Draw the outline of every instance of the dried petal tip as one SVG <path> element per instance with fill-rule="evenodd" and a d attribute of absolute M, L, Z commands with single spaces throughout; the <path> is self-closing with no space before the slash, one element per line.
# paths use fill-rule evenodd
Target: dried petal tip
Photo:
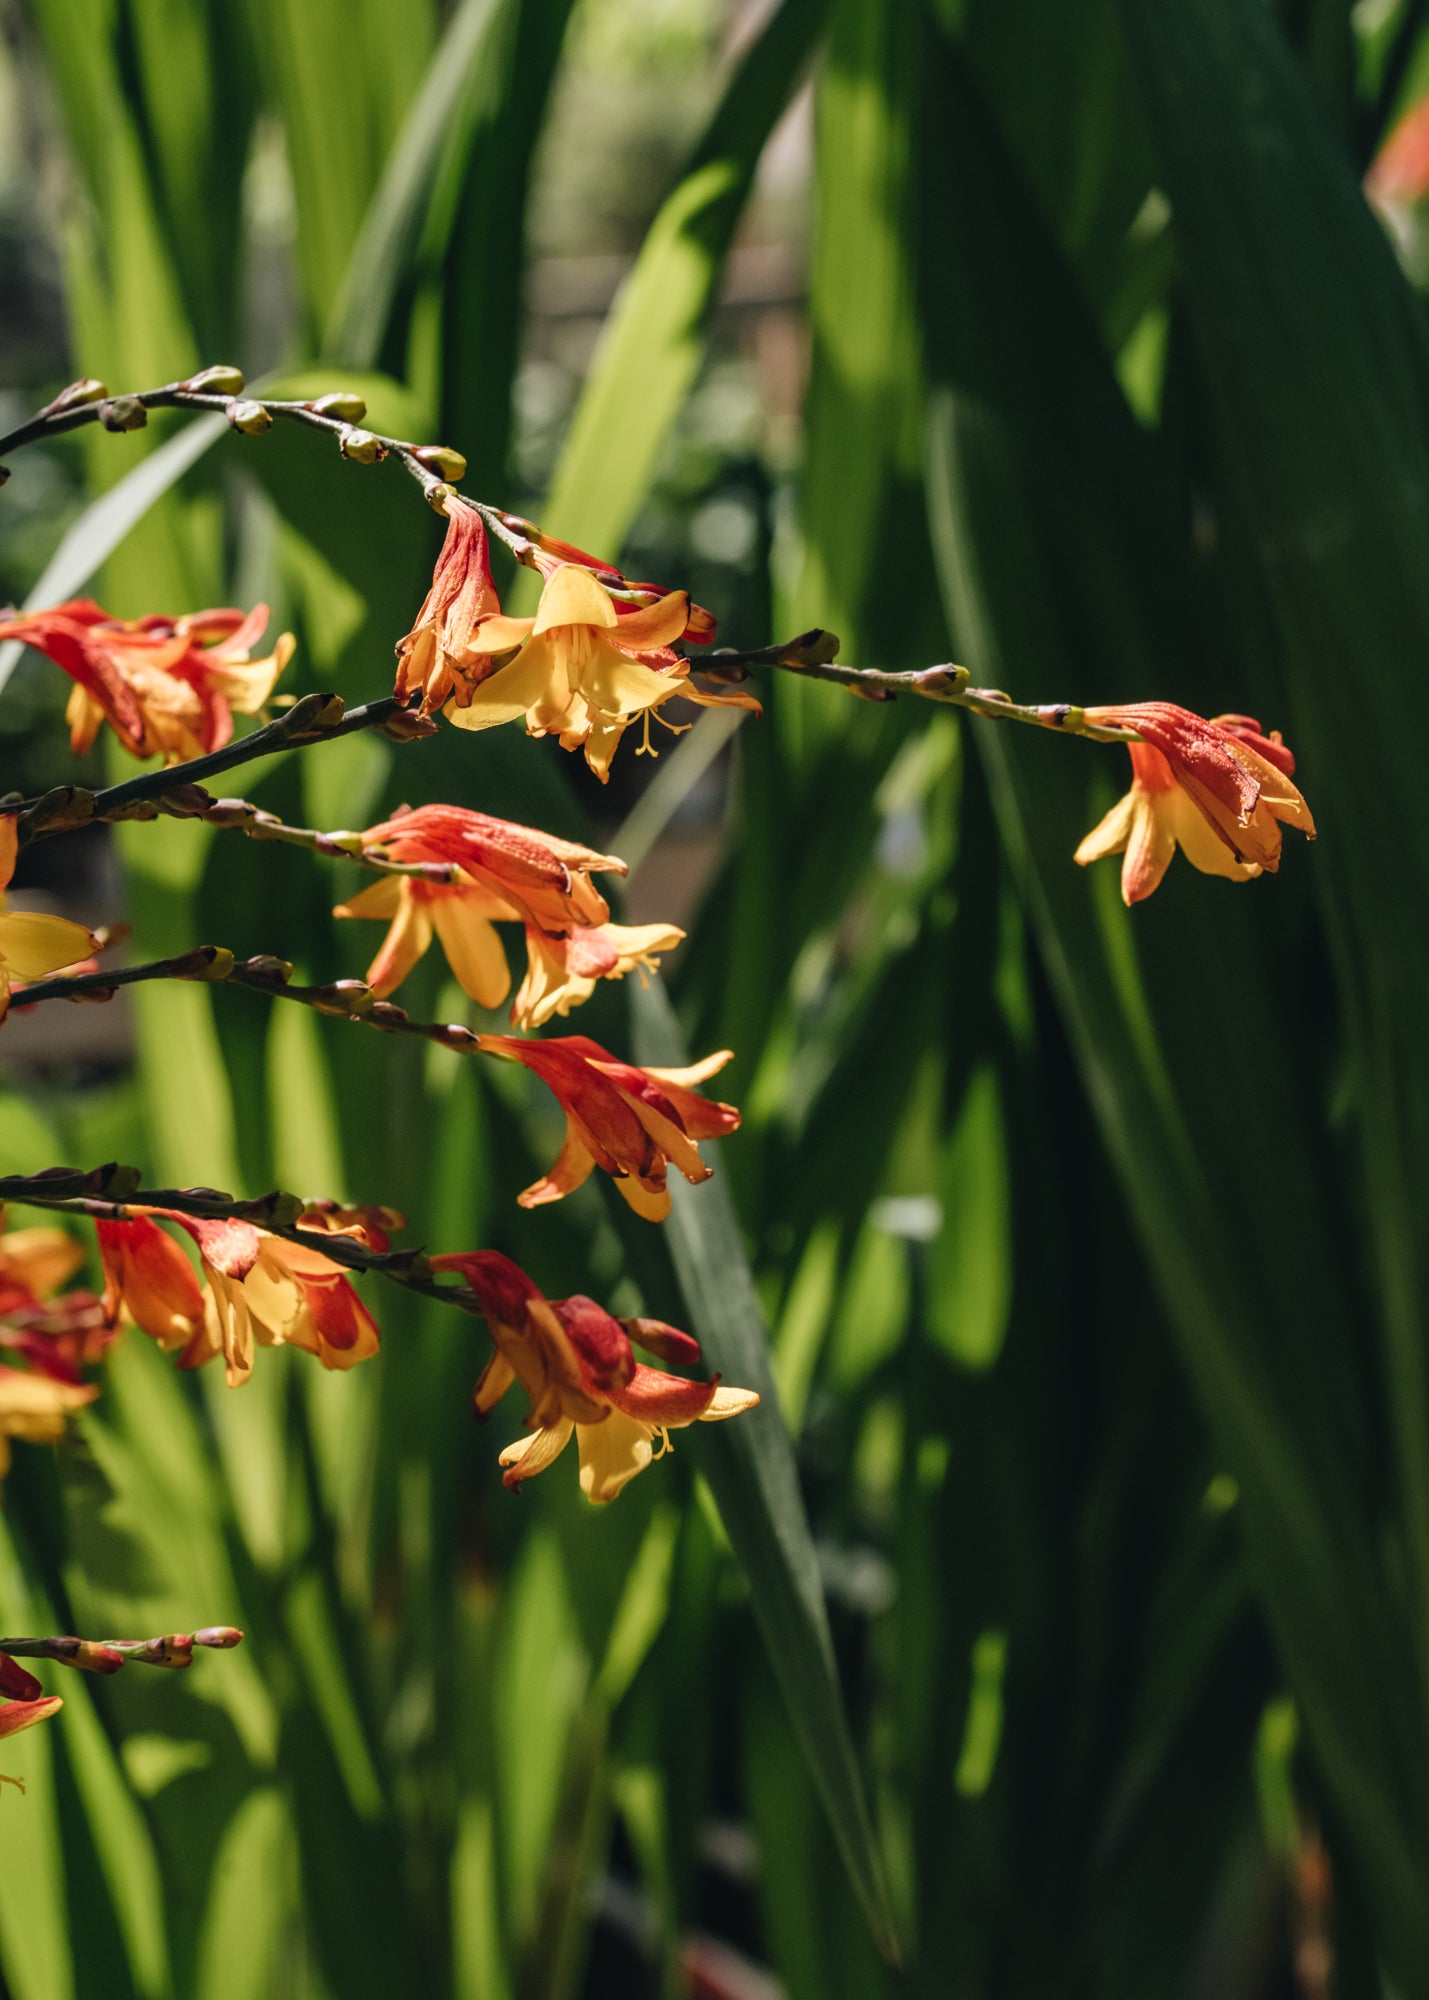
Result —
<path fill-rule="evenodd" d="M 214 1626 L 196 1631 L 192 1636 L 194 1646 L 215 1649 L 231 1649 L 243 1643 L 245 1635 L 241 1629 L 225 1626 Z"/>
<path fill-rule="evenodd" d="M 8 482 L 11 476 L 9 468 L 0 464 L 0 487 Z"/>
<path fill-rule="evenodd" d="M 458 482 L 466 476 L 467 460 L 459 451 L 443 446 L 423 446 L 415 449 L 413 455 L 418 462 L 428 470 L 440 475 L 444 481 Z"/>
<path fill-rule="evenodd" d="M 241 399 L 228 403 L 225 414 L 230 427 L 245 434 L 254 435 L 263 433 L 270 429 L 274 421 L 271 412 L 260 403 L 249 399 Z"/>
<path fill-rule="evenodd" d="M 349 392 L 332 392 L 306 405 L 313 413 L 351 423 L 360 423 L 367 413 L 367 406 L 362 396 Z"/>
<path fill-rule="evenodd" d="M 146 427 L 149 413 L 143 403 L 135 396 L 125 395 L 103 402 L 98 412 L 98 420 L 105 429 L 116 433 L 130 431 Z"/>
<path fill-rule="evenodd" d="M 216 364 L 204 369 L 180 385 L 183 391 L 197 393 L 205 393 L 235 397 L 240 395 L 245 386 L 245 379 L 242 371 L 235 366 L 227 364 Z"/>
<path fill-rule="evenodd" d="M 345 458 L 361 464 L 374 464 L 385 455 L 384 448 L 376 436 L 365 430 L 349 427 L 339 434 L 339 449 Z"/>
<path fill-rule="evenodd" d="M 46 417 L 106 399 L 109 393 L 104 382 L 93 378 L 85 378 L 70 384 L 40 412 Z"/>

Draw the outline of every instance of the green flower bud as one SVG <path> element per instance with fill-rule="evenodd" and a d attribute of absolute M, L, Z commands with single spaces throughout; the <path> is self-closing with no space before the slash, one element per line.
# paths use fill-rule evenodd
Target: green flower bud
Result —
<path fill-rule="evenodd" d="M 260 403 L 246 398 L 229 402 L 224 413 L 231 427 L 245 434 L 256 435 L 265 432 L 273 426 L 273 415 Z"/>
<path fill-rule="evenodd" d="M 231 396 L 240 395 L 245 385 L 244 373 L 237 367 L 226 364 L 215 364 L 204 369 L 179 385 L 183 391 Z"/>
<path fill-rule="evenodd" d="M 421 446 L 414 449 L 413 456 L 425 468 L 440 475 L 443 479 L 455 482 L 464 478 L 467 470 L 467 460 L 459 451 L 443 446 Z"/>
<path fill-rule="evenodd" d="M 358 423 L 366 416 L 367 408 L 365 401 L 361 396 L 350 392 L 334 392 L 306 405 L 313 413 L 351 423 Z"/>
<path fill-rule="evenodd" d="M 365 430 L 347 427 L 339 435 L 339 449 L 344 457 L 362 464 L 373 464 L 385 455 L 384 448 L 375 435 Z"/>
<path fill-rule="evenodd" d="M 455 490 L 450 484 L 440 483 L 425 488 L 425 497 L 432 508 L 440 514 L 445 514 L 448 501 L 455 497 Z"/>
<path fill-rule="evenodd" d="M 146 427 L 149 413 L 143 403 L 135 396 L 125 395 L 102 402 L 98 412 L 98 420 L 105 429 L 114 432 L 124 432 Z"/>

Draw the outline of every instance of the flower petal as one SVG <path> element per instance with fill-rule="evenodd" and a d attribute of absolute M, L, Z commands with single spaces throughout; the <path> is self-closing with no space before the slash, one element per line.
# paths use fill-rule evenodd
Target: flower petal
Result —
<path fill-rule="evenodd" d="M 503 1484 L 513 1490 L 526 1480 L 546 1469 L 563 1451 L 575 1427 L 569 1419 L 563 1418 L 553 1426 L 537 1430 L 507 1446 L 500 1455 L 498 1462 L 504 1470 Z"/>
<path fill-rule="evenodd" d="M 84 925 L 59 917 L 30 911 L 0 914 L 0 955 L 11 973 L 24 980 L 35 980 L 85 958 L 99 949 L 99 940 Z"/>
<path fill-rule="evenodd" d="M 583 1184 L 593 1169 L 595 1160 L 575 1120 L 568 1116 L 565 1139 L 557 1158 L 544 1176 L 518 1196 L 519 1205 L 529 1208 L 559 1200 Z"/>
<path fill-rule="evenodd" d="M 580 1425 L 577 1432 L 580 1461 L 580 1486 L 587 1499 L 600 1505 L 612 1501 L 628 1482 L 649 1466 L 654 1456 L 649 1426 L 614 1409 L 603 1423 L 596 1425 Z"/>
<path fill-rule="evenodd" d="M 566 563 L 556 569 L 545 584 L 533 628 L 534 635 L 539 635 L 561 626 L 613 628 L 620 622 L 610 595 L 586 569 Z"/>
<path fill-rule="evenodd" d="M 500 1006 L 510 989 L 511 978 L 504 947 L 492 923 L 460 895 L 450 893 L 433 898 L 427 907 L 453 974 L 465 993 L 485 1009 Z"/>

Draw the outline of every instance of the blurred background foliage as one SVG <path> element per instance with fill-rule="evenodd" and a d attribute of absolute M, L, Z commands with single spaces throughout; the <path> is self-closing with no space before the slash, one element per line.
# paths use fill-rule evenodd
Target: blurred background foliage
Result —
<path fill-rule="evenodd" d="M 79 373 L 137 389 L 228 359 L 271 382 L 363 386 L 378 428 L 459 446 L 476 492 L 712 606 L 731 644 L 823 623 L 853 664 L 909 667 L 952 656 L 1025 700 L 1165 698 L 1286 728 L 1323 837 L 1273 881 L 1234 890 L 1177 865 L 1151 905 L 1123 911 L 1113 867 L 1075 871 L 1070 850 L 1126 780 L 1121 754 L 778 679 L 759 723 L 708 715 L 653 767 L 625 753 L 604 793 L 549 743 L 447 732 L 401 753 L 367 735 L 258 768 L 257 802 L 305 825 L 366 825 L 403 799 L 473 804 L 629 855 L 626 913 L 690 925 L 656 992 L 604 991 L 575 1026 L 622 1051 L 733 1046 L 744 1127 L 661 1234 L 594 1187 L 531 1217 L 512 1198 L 555 1148 L 551 1104 L 515 1077 L 221 990 L 134 988 L 132 1005 L 11 1019 L 0 1055 L 0 1172 L 129 1157 L 151 1178 L 394 1203 L 431 1248 L 503 1248 L 544 1286 L 687 1323 L 733 1378 L 778 1383 L 756 1420 L 695 1434 L 606 1514 L 585 1507 L 563 1465 L 514 1502 L 495 1467 L 515 1414 L 479 1433 L 464 1410 L 483 1342 L 462 1316 L 382 1292 L 383 1355 L 349 1379 L 272 1352 L 241 1394 L 185 1379 L 131 1336 L 66 1448 L 19 1451 L 0 1519 L 0 1626 L 142 1632 L 231 1619 L 250 1645 L 177 1681 L 68 1686 L 60 1723 L 6 1745 L 30 1795 L 0 1799 L 0 1984 L 18 2000 L 114 1995 L 768 1996 L 1429 1994 L 1429 1235 L 1429 856 L 1414 719 L 1429 638 L 1429 353 L 1417 280 L 1429 266 L 1411 172 L 1370 210 L 1361 177 L 1429 77 L 1420 0 L 1068 0 L 575 0 L 35 1 L 0 15 L 0 264 L 6 425 Z M 46 602 L 84 587 L 102 551 L 88 502 L 154 458 L 154 492 L 94 586 L 119 614 L 266 599 L 301 641 L 290 687 L 381 694 L 440 534 L 397 474 L 342 463 L 309 435 L 220 440 L 169 419 L 26 451 L 0 503 L 0 596 Z M 165 821 L 37 848 L 20 892 L 132 926 L 139 957 L 205 940 L 291 958 L 303 977 L 361 973 L 372 941 L 329 917 L 351 871 Z M 61 677 L 27 657 L 0 699 L 5 789 L 70 777 Z M 416 1015 L 475 1018 L 430 957 L 402 995 Z"/>

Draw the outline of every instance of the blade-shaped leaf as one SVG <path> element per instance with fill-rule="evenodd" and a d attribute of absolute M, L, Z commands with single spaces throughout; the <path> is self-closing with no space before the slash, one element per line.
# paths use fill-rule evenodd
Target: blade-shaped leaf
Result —
<path fill-rule="evenodd" d="M 755 1613 L 792 1722 L 831 1821 L 838 1847 L 882 1950 L 896 1957 L 896 1935 L 835 1665 L 813 1539 L 799 1486 L 793 1449 L 781 1415 L 763 1320 L 732 1203 L 722 1178 L 695 1189 L 677 1181 L 667 1230 L 690 1324 L 708 1360 L 732 1384 L 758 1391 L 762 1404 L 736 1421 L 687 1434 L 713 1490 L 731 1543 L 750 1585 Z M 657 983 L 632 995 L 638 1061 L 676 1067 L 688 1061 L 669 1002 Z"/>
<path fill-rule="evenodd" d="M 760 38 L 743 57 L 680 182 L 661 207 L 613 311 L 599 353 L 585 386 L 543 514 L 552 532 L 615 556 L 644 496 L 659 450 L 694 380 L 704 352 L 703 327 L 765 142 L 786 105 L 822 22 L 827 0 L 784 0 Z"/>

